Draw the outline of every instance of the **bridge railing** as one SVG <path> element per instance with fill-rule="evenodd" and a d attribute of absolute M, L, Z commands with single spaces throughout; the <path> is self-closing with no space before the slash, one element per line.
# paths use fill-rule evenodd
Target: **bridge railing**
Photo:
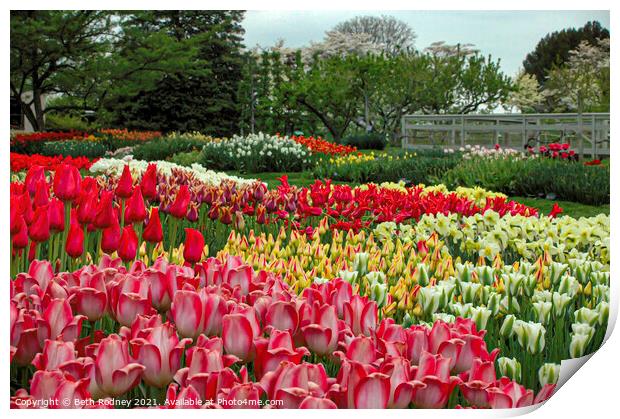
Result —
<path fill-rule="evenodd" d="M 565 113 L 563 114 L 475 114 L 407 115 L 402 118 L 402 148 L 458 147 L 477 144 L 490 147 L 495 144 L 516 149 L 524 149 L 529 146 L 536 147 L 554 142 L 569 143 L 580 155 L 605 156 L 610 154 L 610 113 Z"/>

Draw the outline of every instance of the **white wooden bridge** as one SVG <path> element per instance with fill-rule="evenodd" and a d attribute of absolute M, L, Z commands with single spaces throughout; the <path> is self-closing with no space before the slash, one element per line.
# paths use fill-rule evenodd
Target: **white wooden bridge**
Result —
<path fill-rule="evenodd" d="M 529 146 L 536 147 L 554 142 L 571 143 L 571 148 L 581 155 L 606 156 L 610 155 L 610 113 L 566 113 L 564 114 L 468 114 L 422 115 L 407 115 L 402 118 L 402 147 L 423 149 L 436 147 L 445 148 L 457 148 L 477 144 L 489 147 L 499 143 L 502 147 L 523 150 Z"/>

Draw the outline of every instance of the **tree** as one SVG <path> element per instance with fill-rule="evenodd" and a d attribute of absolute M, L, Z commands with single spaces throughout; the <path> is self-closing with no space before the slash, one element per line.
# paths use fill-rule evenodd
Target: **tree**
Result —
<path fill-rule="evenodd" d="M 600 22 L 592 21 L 587 23 L 581 28 L 577 29 L 573 28 L 566 29 L 554 32 L 547 35 L 539 41 L 535 49 L 527 55 L 523 63 L 525 72 L 535 76 L 539 84 L 544 85 L 549 71 L 553 68 L 562 66 L 569 58 L 569 52 L 576 49 L 582 41 L 587 41 L 590 45 L 595 45 L 598 39 L 606 39 L 610 37 L 609 31 L 601 26 Z"/>
<path fill-rule="evenodd" d="M 569 52 L 569 58 L 563 66 L 553 68 L 550 72 L 545 88 L 544 93 L 550 100 L 556 111 L 575 111 L 581 113 L 591 111 L 609 111 L 610 83 L 609 79 L 610 71 L 610 45 L 608 37 L 593 44 L 584 41 L 575 49 Z"/>
<path fill-rule="evenodd" d="M 406 23 L 391 16 L 384 15 L 380 17 L 372 16 L 358 16 L 338 24 L 334 27 L 334 31 L 347 34 L 364 34 L 368 36 L 368 40 L 373 43 L 381 46 L 384 52 L 393 55 L 404 51 L 413 50 L 416 37 L 414 30 Z"/>
<path fill-rule="evenodd" d="M 243 62 L 241 51 L 243 30 L 240 25 L 243 15 L 241 11 L 148 11 L 131 13 L 125 25 L 126 32 L 135 34 L 138 38 L 158 34 L 165 36 L 172 51 L 185 51 L 184 56 L 177 56 L 175 65 L 161 73 L 153 86 L 148 85 L 135 92 L 125 91 L 113 102 L 108 102 L 108 109 L 115 124 L 136 128 L 170 131 L 175 130 L 186 131 L 197 130 L 214 135 L 230 136 L 237 131 L 241 111 L 238 98 Z M 130 43 L 122 48 L 128 59 L 138 62 L 142 57 L 132 57 L 133 51 Z"/>
<path fill-rule="evenodd" d="M 10 66 L 11 70 L 10 85 L 12 98 L 19 104 L 24 114 L 35 130 L 45 129 L 45 113 L 49 112 L 80 107 L 75 104 L 65 104 L 61 106 L 44 107 L 44 99 L 45 95 L 71 91 L 77 88 L 87 74 L 93 70 L 95 62 L 109 51 L 111 31 L 111 18 L 108 13 L 95 11 L 11 11 L 10 34 L 11 39 L 10 54 Z"/>
<path fill-rule="evenodd" d="M 516 107 L 521 113 L 529 113 L 534 112 L 545 102 L 545 96 L 541 91 L 540 87 L 536 79 L 533 75 L 520 71 L 514 81 L 514 90 L 510 93 L 506 104 L 510 107 Z"/>

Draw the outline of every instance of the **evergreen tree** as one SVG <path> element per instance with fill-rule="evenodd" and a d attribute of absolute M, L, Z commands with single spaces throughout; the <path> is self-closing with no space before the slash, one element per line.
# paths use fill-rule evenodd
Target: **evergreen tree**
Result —
<path fill-rule="evenodd" d="M 560 67 L 568 60 L 570 56 L 569 52 L 576 49 L 582 41 L 586 41 L 592 45 L 597 45 L 597 39 L 606 39 L 610 37 L 609 31 L 602 27 L 600 23 L 596 21 L 586 23 L 582 28 L 577 29 L 573 28 L 566 29 L 554 32 L 547 35 L 539 41 L 534 51 L 528 54 L 526 58 L 523 62 L 525 72 L 535 76 L 539 84 L 544 84 L 550 70 L 555 67 Z"/>
<path fill-rule="evenodd" d="M 178 70 L 169 72 L 162 76 L 154 88 L 141 90 L 136 94 L 120 98 L 109 106 L 114 124 L 139 129 L 154 129 L 164 131 L 200 131 L 210 135 L 229 136 L 238 132 L 241 109 L 239 105 L 239 82 L 242 77 L 242 40 L 243 30 L 240 24 L 243 17 L 243 11 L 149 11 L 132 13 L 127 22 L 127 27 L 142 33 L 152 33 L 163 32 L 175 40 L 178 48 L 193 48 L 197 51 L 188 66 L 179 66 Z"/>

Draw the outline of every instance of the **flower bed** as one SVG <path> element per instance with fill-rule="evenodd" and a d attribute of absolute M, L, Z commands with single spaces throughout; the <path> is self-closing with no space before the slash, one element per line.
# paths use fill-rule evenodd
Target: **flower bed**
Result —
<path fill-rule="evenodd" d="M 160 259 L 150 268 L 136 262 L 128 271 L 116 260 L 104 258 L 99 266 L 87 266 L 67 277 L 55 276 L 48 262 L 33 262 L 27 274 L 20 275 L 11 287 L 11 360 L 15 375 L 30 384 L 16 390 L 11 400 L 12 407 L 32 407 L 43 399 L 52 404 L 70 400 L 70 406 L 108 407 L 114 398 L 136 399 L 141 392 L 166 407 L 234 407 L 236 401 L 258 405 L 263 396 L 275 407 L 284 408 L 436 408 L 462 406 L 505 408 L 526 406 L 545 400 L 554 392 L 554 372 L 540 375 L 542 388 L 538 393 L 505 376 L 496 377 L 497 350 L 484 344 L 485 331 L 479 331 L 473 321 L 459 318 L 452 322 L 435 321 L 431 329 L 424 325 L 405 327 L 389 319 L 379 321 L 377 303 L 356 293 L 349 283 L 339 280 L 315 286 L 311 292 L 298 296 L 279 278 L 265 271 L 256 272 L 237 258 L 230 257 L 223 261 L 211 259 L 194 269 L 172 265 Z M 21 296 L 39 292 L 39 304 Z M 34 364 L 35 372 L 31 374 L 27 365 Z"/>
<path fill-rule="evenodd" d="M 10 153 L 10 168 L 11 172 L 21 172 L 33 166 L 40 166 L 49 171 L 54 171 L 62 163 L 72 165 L 79 169 L 89 169 L 98 159 L 91 160 L 84 157 L 79 157 L 75 158 L 71 157 L 55 156 L 53 157 L 34 154 L 35 155 L 28 155 L 16 153 Z"/>

